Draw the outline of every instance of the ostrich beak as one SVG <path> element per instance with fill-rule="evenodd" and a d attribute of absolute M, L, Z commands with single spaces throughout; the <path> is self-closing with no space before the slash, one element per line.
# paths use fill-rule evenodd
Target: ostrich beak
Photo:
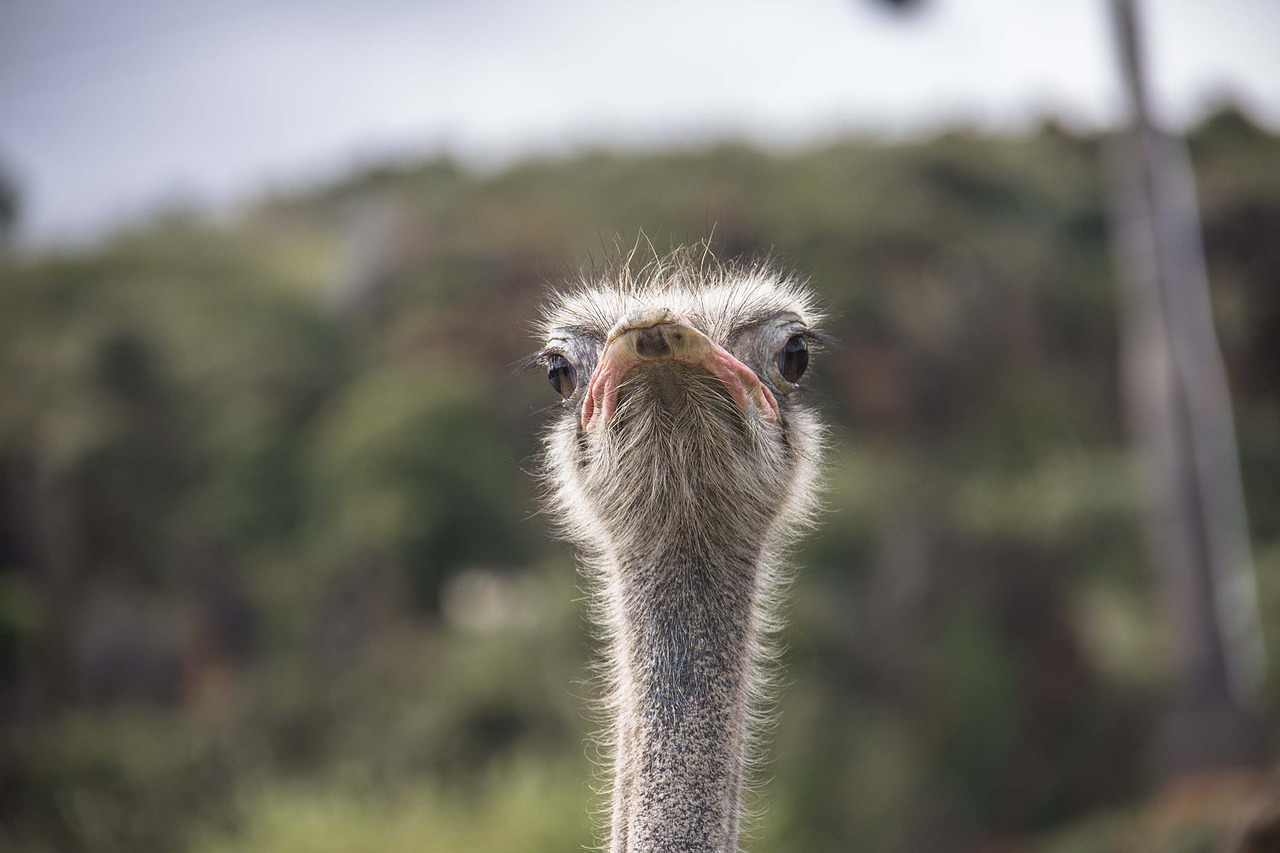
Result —
<path fill-rule="evenodd" d="M 755 373 L 731 353 L 698 330 L 685 318 L 666 309 L 643 309 L 627 313 L 611 331 L 606 341 L 604 352 L 590 380 L 583 404 L 582 419 L 583 428 L 590 432 L 596 424 L 608 422 L 616 408 L 618 390 L 627 374 L 640 363 L 667 360 L 701 367 L 722 382 L 741 410 L 746 414 L 753 402 L 766 420 L 777 421 L 779 416 L 777 400 Z"/>

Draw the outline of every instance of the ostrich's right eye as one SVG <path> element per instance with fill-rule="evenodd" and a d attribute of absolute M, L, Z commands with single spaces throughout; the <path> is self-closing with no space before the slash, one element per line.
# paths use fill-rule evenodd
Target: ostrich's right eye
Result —
<path fill-rule="evenodd" d="M 570 362 L 563 355 L 553 354 L 547 359 L 547 373 L 549 381 L 554 389 L 563 397 L 567 399 L 573 394 L 576 388 L 576 371 Z"/>
<path fill-rule="evenodd" d="M 776 358 L 777 366 L 780 373 L 788 382 L 797 383 L 804 373 L 807 367 L 809 359 L 808 345 L 803 336 L 797 335 L 791 337 Z"/>

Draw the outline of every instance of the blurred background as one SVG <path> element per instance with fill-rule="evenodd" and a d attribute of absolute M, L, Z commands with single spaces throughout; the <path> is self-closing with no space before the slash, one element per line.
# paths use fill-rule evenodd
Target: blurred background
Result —
<path fill-rule="evenodd" d="M 1280 9 L 1268 0 L 1169 1 L 1142 6 L 1151 121 L 1185 137 L 1198 188 L 1211 305 L 1232 399 L 1247 523 L 1233 579 L 1238 620 L 1193 580 L 1173 578 L 1159 546 L 1184 525 L 1152 525 L 1128 356 L 1134 315 L 1117 223 L 1135 220 L 1115 166 L 1132 120 L 1106 0 L 871 0 L 431 3 L 410 0 L 221 2 L 6 0 L 0 3 L 0 849 L 30 851 L 431 851 L 435 853 L 551 853 L 589 846 L 599 802 L 588 667 L 593 653 L 571 552 L 551 539 L 530 470 L 555 393 L 540 374 L 513 374 L 547 289 L 648 236 L 659 249 L 706 239 L 723 259 L 771 253 L 810 279 L 830 309 L 837 345 L 814 362 L 815 396 L 834 428 L 827 518 L 797 554 L 782 693 L 751 851 L 1215 851 L 1265 803 L 1280 697 Z"/>

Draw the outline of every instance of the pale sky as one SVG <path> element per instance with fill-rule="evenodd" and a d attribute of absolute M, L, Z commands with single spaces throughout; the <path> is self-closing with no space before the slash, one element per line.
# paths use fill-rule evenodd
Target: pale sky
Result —
<path fill-rule="evenodd" d="M 871 0 L 652 0 L 636 3 L 595 0 L 472 0 L 468 2 L 313 0 L 0 0 L 0 164 L 18 179 L 23 198 L 23 238 L 36 243 L 84 239 L 177 198 L 221 205 L 250 197 L 267 187 L 303 183 L 391 153 L 406 156 L 445 151 L 487 168 L 530 153 L 564 152 L 595 144 L 642 146 L 693 144 L 729 136 L 775 145 L 806 144 L 847 131 L 901 136 L 959 123 L 1001 129 L 1020 128 L 1051 113 L 1078 125 L 1104 125 L 1116 115 L 1119 101 L 1106 0 L 926 0 L 915 15 L 886 14 Z M 1172 125 L 1193 120 L 1216 98 L 1229 93 L 1271 126 L 1280 126 L 1280 0 L 1145 0 L 1157 112 Z"/>

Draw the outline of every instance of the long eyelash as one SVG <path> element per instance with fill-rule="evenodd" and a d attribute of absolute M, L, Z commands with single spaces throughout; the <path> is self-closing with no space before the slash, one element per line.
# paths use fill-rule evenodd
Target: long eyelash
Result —
<path fill-rule="evenodd" d="M 798 334 L 802 337 L 810 344 L 819 349 L 826 349 L 836 344 L 836 337 L 817 330 L 806 329 Z"/>
<path fill-rule="evenodd" d="M 548 358 L 553 352 L 546 350 L 540 350 L 516 362 L 513 366 L 511 371 L 512 375 L 518 375 L 532 371 L 540 367 L 545 367 Z"/>

